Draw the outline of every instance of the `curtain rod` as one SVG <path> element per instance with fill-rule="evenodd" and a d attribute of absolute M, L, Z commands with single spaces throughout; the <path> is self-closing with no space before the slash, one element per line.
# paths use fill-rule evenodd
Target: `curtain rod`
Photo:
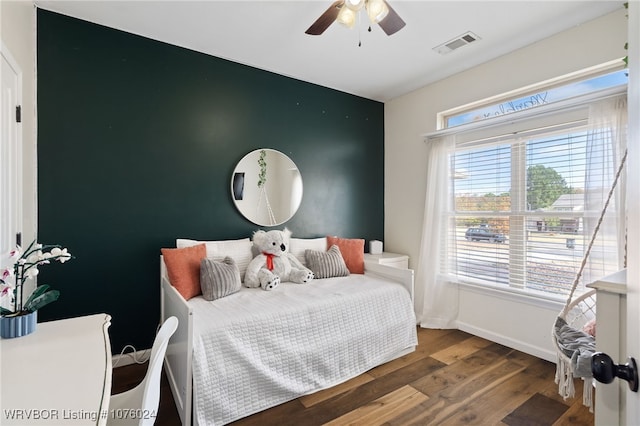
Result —
<path fill-rule="evenodd" d="M 583 108 L 590 103 L 625 94 L 627 90 L 626 84 L 612 88 L 605 89 L 547 105 L 538 107 L 532 110 L 526 110 L 513 113 L 502 117 L 498 117 L 481 121 L 468 123 L 453 127 L 439 130 L 429 133 L 423 135 L 424 141 L 445 136 L 459 134 L 501 126 L 507 124 L 514 124 L 526 120 L 556 113 L 559 111 L 569 111 L 575 109 Z"/>

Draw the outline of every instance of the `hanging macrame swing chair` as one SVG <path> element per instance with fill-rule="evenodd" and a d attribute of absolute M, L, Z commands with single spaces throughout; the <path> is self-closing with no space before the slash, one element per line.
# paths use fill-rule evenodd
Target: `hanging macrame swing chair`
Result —
<path fill-rule="evenodd" d="M 557 317 L 552 330 L 552 338 L 557 354 L 557 360 L 555 381 L 558 385 L 559 394 L 565 399 L 575 396 L 574 378 L 583 378 L 583 404 L 593 412 L 593 385 L 594 381 L 591 371 L 591 355 L 596 352 L 595 336 L 585 331 L 591 324 L 595 326 L 596 308 L 596 290 L 592 289 L 573 300 L 574 293 L 580 280 L 592 248 L 626 161 L 627 154 L 625 150 L 604 206 L 596 225 L 592 236 L 572 285 L 568 298 L 564 307 Z M 624 264 L 626 268 L 626 254 Z"/>

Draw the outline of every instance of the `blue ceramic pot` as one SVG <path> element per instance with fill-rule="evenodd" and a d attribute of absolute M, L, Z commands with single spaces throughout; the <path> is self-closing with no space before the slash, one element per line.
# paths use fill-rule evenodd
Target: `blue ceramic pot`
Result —
<path fill-rule="evenodd" d="M 35 331 L 37 322 L 37 311 L 35 311 L 30 313 L 16 316 L 6 316 L 0 317 L 0 336 L 3 338 L 12 338 L 25 336 Z"/>

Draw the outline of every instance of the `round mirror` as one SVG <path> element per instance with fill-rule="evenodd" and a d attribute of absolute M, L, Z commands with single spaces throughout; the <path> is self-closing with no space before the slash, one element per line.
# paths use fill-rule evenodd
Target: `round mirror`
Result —
<path fill-rule="evenodd" d="M 249 221 L 262 226 L 277 226 L 287 221 L 295 214 L 301 203 L 303 186 L 300 173 L 294 162 L 287 155 L 272 149 L 260 149 L 251 152 L 241 159 L 234 170 L 231 182 L 231 193 L 236 207 Z"/>

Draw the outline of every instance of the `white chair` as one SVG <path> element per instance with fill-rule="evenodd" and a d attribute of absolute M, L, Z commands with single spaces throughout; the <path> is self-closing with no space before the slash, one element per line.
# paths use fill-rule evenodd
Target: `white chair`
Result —
<path fill-rule="evenodd" d="M 145 378 L 134 388 L 118 394 L 110 395 L 108 425 L 128 425 L 149 426 L 153 425 L 158 411 L 160 396 L 160 384 L 163 361 L 170 337 L 174 334 L 178 325 L 178 319 L 172 316 L 165 321 L 159 331 L 154 341 Z"/>

